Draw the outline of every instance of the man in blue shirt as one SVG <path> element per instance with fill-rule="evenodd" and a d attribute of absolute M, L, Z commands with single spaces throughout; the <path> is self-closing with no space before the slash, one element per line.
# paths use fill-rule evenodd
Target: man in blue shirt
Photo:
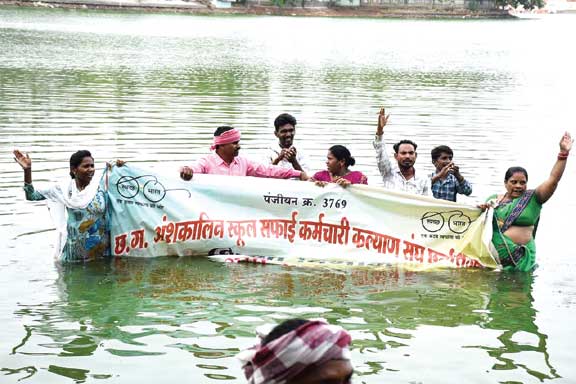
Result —
<path fill-rule="evenodd" d="M 442 145 L 435 148 L 431 151 L 432 162 L 436 168 L 436 171 L 430 175 L 431 179 L 432 189 L 433 196 L 438 199 L 442 199 L 456 202 L 457 193 L 463 194 L 469 196 L 472 192 L 472 185 L 460 174 L 459 167 L 453 163 L 453 152 L 449 146 Z"/>

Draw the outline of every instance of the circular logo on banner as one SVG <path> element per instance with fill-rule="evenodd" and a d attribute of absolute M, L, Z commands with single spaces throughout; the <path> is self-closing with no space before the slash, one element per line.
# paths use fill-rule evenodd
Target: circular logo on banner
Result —
<path fill-rule="evenodd" d="M 445 225 L 447 223 L 448 228 L 452 233 L 461 234 L 467 231 L 470 226 L 472 221 L 469 216 L 465 215 L 462 211 L 456 210 L 451 211 L 440 212 L 432 211 L 426 212 L 421 218 L 422 225 L 425 230 L 432 233 L 440 231 Z"/>

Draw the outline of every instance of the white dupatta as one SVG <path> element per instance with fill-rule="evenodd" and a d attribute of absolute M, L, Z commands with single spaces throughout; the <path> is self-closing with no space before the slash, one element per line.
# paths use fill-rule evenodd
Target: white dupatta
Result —
<path fill-rule="evenodd" d="M 84 209 L 90 204 L 96 195 L 100 182 L 102 173 L 97 171 L 94 175 L 89 185 L 80 192 L 76 185 L 75 179 L 67 179 L 53 185 L 46 189 L 37 189 L 35 190 L 46 198 L 50 214 L 56 228 L 57 235 L 54 247 L 54 258 L 58 259 L 62 253 L 67 240 L 67 225 L 68 217 L 67 208 L 78 209 Z"/>

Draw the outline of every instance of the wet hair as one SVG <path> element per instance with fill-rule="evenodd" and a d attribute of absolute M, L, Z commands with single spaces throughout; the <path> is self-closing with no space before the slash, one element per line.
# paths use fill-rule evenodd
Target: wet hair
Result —
<path fill-rule="evenodd" d="M 392 146 L 396 154 L 398 154 L 399 148 L 402 144 L 409 144 L 413 146 L 414 147 L 414 151 L 416 151 L 417 147 L 417 144 L 410 140 L 402 140 Z"/>
<path fill-rule="evenodd" d="M 229 126 L 221 126 L 217 128 L 214 133 L 214 136 L 219 136 L 225 132 L 230 130 L 234 129 L 233 127 Z"/>
<path fill-rule="evenodd" d="M 272 331 L 267 335 L 266 335 L 262 341 L 262 345 L 265 345 L 278 338 L 292 331 L 309 322 L 309 320 L 294 318 L 296 319 L 289 319 L 281 323 L 272 329 Z"/>
<path fill-rule="evenodd" d="M 296 119 L 291 115 L 287 113 L 283 113 L 276 117 L 274 121 L 274 125 L 276 133 L 283 126 L 287 124 L 289 124 L 295 127 L 297 123 Z"/>
<path fill-rule="evenodd" d="M 89 157 L 93 159 L 92 155 L 91 154 L 88 150 L 80 150 L 71 155 L 69 163 L 70 165 L 70 169 L 73 169 L 78 167 L 82 162 L 84 158 Z M 70 175 L 73 180 L 75 178 L 74 174 L 70 171 Z"/>
<path fill-rule="evenodd" d="M 353 166 L 355 163 L 355 159 L 351 155 L 350 151 L 345 147 L 341 145 L 335 145 L 331 147 L 330 146 L 329 150 L 336 159 L 340 161 L 340 160 L 344 160 L 347 167 L 349 166 Z"/>
<path fill-rule="evenodd" d="M 444 153 L 449 154 L 447 155 L 453 156 L 453 152 L 451 148 L 445 145 L 440 145 L 431 150 L 431 157 L 433 162 L 437 160 Z"/>
<path fill-rule="evenodd" d="M 506 182 L 516 173 L 523 173 L 526 178 L 526 181 L 528 181 L 528 174 L 525 168 L 521 167 L 510 167 L 506 172 L 504 181 Z"/>

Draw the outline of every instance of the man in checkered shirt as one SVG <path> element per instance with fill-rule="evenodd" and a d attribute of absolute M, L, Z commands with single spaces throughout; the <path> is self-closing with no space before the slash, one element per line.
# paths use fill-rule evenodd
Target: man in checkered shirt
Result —
<path fill-rule="evenodd" d="M 472 192 L 472 185 L 460 174 L 459 167 L 452 162 L 453 156 L 452 148 L 442 145 L 435 148 L 431 152 L 432 162 L 436 168 L 436 171 L 430 174 L 433 194 L 435 198 L 456 202 L 457 194 L 461 194 L 469 196 Z"/>

